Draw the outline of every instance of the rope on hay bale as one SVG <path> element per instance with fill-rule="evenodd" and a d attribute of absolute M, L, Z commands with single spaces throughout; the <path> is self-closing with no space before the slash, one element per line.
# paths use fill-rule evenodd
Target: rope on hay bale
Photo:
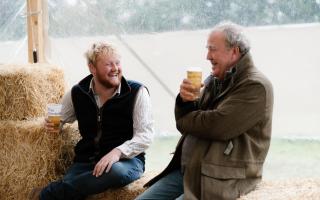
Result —
<path fill-rule="evenodd" d="M 40 186 L 41 187 L 56 179 L 60 178 L 71 163 L 73 158 L 73 147 L 78 140 L 79 135 L 76 128 L 74 126 L 68 125 L 63 129 L 62 134 L 50 134 L 45 132 L 43 125 L 44 119 L 39 117 L 38 119 L 21 121 L 0 121 L 0 164 L 0 196 L 2 200 L 17 199 L 26 199 L 28 194 L 32 188 Z"/>
<path fill-rule="evenodd" d="M 46 109 L 46 105 L 49 103 L 57 103 L 63 95 L 65 87 L 63 70 L 57 67 L 47 64 L 32 64 L 27 65 L 0 65 L 0 120 L 22 120 L 28 118 L 40 117 L 45 115 Z"/>

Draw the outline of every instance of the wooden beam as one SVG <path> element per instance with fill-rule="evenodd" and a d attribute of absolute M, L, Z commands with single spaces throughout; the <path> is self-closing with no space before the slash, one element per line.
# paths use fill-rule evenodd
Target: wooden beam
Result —
<path fill-rule="evenodd" d="M 44 62 L 46 62 L 45 55 L 45 38 L 47 38 L 48 32 L 47 34 L 47 29 L 44 27 L 47 27 L 47 15 L 48 17 L 47 10 L 47 0 L 27 0 L 27 15 L 28 49 L 28 59 L 29 63 Z"/>

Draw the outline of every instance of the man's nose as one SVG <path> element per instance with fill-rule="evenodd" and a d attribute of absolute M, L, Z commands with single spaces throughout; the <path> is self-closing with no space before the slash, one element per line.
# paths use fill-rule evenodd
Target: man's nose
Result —
<path fill-rule="evenodd" d="M 114 71 L 118 70 L 118 65 L 116 63 L 112 63 L 112 70 L 116 70 Z"/>
<path fill-rule="evenodd" d="M 207 60 L 211 60 L 212 58 L 210 53 L 209 52 L 208 50 L 207 55 Z"/>

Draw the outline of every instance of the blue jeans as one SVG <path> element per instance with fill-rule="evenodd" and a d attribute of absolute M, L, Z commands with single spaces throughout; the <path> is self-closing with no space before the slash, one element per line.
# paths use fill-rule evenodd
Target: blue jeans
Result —
<path fill-rule="evenodd" d="M 170 173 L 166 176 L 162 178 L 155 183 L 143 193 L 136 198 L 136 200 L 182 200 L 184 191 L 183 188 L 183 175 L 180 170 L 175 170 Z"/>
<path fill-rule="evenodd" d="M 95 164 L 93 163 L 74 163 L 68 170 L 66 174 L 63 178 L 64 179 L 51 183 L 41 191 L 40 198 L 42 200 L 80 200 L 84 199 L 89 195 L 100 193 L 110 188 L 122 187 L 140 178 L 144 171 L 144 163 L 137 158 L 132 158 L 134 159 L 122 160 L 113 164 L 109 172 L 104 174 L 99 177 L 96 177 L 92 175 Z"/>

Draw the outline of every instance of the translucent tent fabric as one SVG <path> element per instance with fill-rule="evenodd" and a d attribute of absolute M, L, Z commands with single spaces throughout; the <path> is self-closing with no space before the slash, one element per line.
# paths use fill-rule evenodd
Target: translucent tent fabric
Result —
<path fill-rule="evenodd" d="M 308 16 L 297 14 L 304 13 L 299 4 L 288 1 L 266 1 L 264 5 L 255 1 L 224 1 L 180 0 L 171 1 L 167 0 L 106 1 L 92 0 L 48 0 L 49 30 L 49 38 L 46 42 L 48 46 L 46 57 L 49 63 L 55 64 L 64 69 L 66 81 L 69 88 L 89 73 L 83 54 L 92 43 L 98 41 L 105 41 L 116 45 L 121 53 L 123 69 L 125 77 L 139 81 L 145 84 L 150 92 L 153 106 L 157 135 L 168 135 L 179 134 L 175 128 L 174 111 L 175 98 L 179 91 L 179 86 L 186 73 L 187 67 L 202 67 L 205 76 L 209 75 L 212 66 L 206 59 L 206 40 L 211 27 L 222 20 L 231 20 L 246 26 L 245 31 L 251 41 L 252 47 L 251 52 L 258 68 L 270 78 L 274 86 L 275 95 L 273 135 L 292 137 L 319 137 L 320 127 L 319 123 L 320 117 L 320 96 L 317 92 L 320 82 L 317 76 L 319 72 L 320 61 L 318 55 L 320 44 L 320 28 L 319 17 L 320 1 L 314 0 L 310 5 L 304 6 L 309 12 Z M 1 14 L 0 23 L 0 64 L 27 63 L 26 0 L 13 1 L 5 0 L 0 3 Z M 286 2 L 292 8 L 288 12 L 282 2 Z"/>

